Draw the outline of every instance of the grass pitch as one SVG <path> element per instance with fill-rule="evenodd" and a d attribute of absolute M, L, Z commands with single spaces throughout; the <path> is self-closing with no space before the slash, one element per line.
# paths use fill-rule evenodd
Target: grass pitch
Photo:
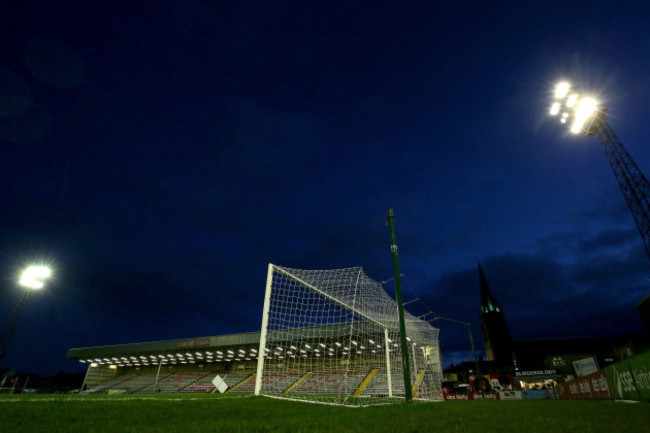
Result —
<path fill-rule="evenodd" d="M 398 404 L 363 408 L 345 408 L 278 400 L 261 397 L 229 397 L 209 395 L 67 396 L 37 395 L 0 396 L 0 432 L 64 432 L 68 433 L 123 432 L 151 433 L 172 432 L 333 432 L 337 433 L 354 432 L 378 433 L 383 432 L 452 432 L 467 433 L 506 432 L 528 433 L 549 432 L 608 432 L 646 432 L 650 422 L 650 403 L 629 404 L 611 401 L 524 400 L 520 401 L 483 401 Z"/>

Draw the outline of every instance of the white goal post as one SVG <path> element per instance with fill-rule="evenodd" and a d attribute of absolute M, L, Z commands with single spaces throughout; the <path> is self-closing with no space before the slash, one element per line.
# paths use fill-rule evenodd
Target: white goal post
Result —
<path fill-rule="evenodd" d="M 368 277 L 361 267 L 330 270 L 306 270 L 286 268 L 269 264 L 267 278 L 254 394 L 332 404 L 360 405 L 379 404 L 403 400 L 405 396 L 397 304 L 386 292 L 381 284 Z M 411 387 L 415 399 L 441 400 L 441 368 L 437 329 L 405 312 L 406 331 L 410 355 Z"/>

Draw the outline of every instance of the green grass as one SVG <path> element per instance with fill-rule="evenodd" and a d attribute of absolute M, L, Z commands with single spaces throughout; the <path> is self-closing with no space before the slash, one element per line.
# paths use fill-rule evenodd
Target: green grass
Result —
<path fill-rule="evenodd" d="M 467 433 L 506 432 L 529 433 L 548 432 L 611 433 L 648 431 L 650 423 L 650 406 L 647 402 L 633 404 L 610 401 L 561 401 L 555 400 L 483 401 L 398 404 L 363 408 L 345 408 L 278 400 L 261 397 L 229 397 L 210 395 L 100 396 L 19 396 L 0 396 L 0 432 L 64 432 L 68 433 L 123 432 L 151 433 L 172 432 L 331 432 L 339 433 L 354 432 L 378 433 L 383 432 L 457 432 Z"/>

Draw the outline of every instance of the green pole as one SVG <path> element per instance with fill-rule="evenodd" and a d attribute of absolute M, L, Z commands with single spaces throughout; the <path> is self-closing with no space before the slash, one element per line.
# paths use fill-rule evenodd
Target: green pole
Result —
<path fill-rule="evenodd" d="M 398 311 L 400 330 L 401 349 L 403 373 L 404 377 L 405 397 L 407 402 L 412 401 L 412 394 L 410 374 L 410 366 L 405 326 L 404 312 L 401 289 L 398 253 L 395 234 L 393 209 L 388 209 L 388 222 L 391 240 L 391 251 L 393 263 L 394 276 L 396 297 L 396 301 L 398 306 Z M 389 350 L 388 346 L 385 350 Z"/>

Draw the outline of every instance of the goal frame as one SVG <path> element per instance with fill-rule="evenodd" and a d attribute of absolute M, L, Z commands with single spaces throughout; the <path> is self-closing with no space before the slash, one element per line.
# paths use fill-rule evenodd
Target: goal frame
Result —
<path fill-rule="evenodd" d="M 381 332 L 385 349 L 383 355 L 386 369 L 385 378 L 387 387 L 385 396 L 391 400 L 381 403 L 373 404 L 386 404 L 394 399 L 392 371 L 391 362 L 400 362 L 400 351 L 391 353 L 392 345 L 389 336 L 389 327 L 394 339 L 396 330 L 391 324 L 382 323 L 359 309 L 354 305 L 348 305 L 290 272 L 292 269 L 285 270 L 285 268 L 269 263 L 268 267 L 262 318 L 255 382 L 254 394 L 278 398 L 289 398 L 277 395 L 269 394 L 262 390 L 265 373 L 266 352 L 269 336 L 269 326 L 271 302 L 275 273 L 279 274 L 281 277 L 291 281 L 328 302 L 335 304 L 351 314 L 367 322 L 365 326 L 377 327 L 376 335 Z M 360 267 L 355 288 L 355 299 L 361 277 L 368 278 Z M 439 347 L 436 333 L 435 346 L 435 352 L 439 366 Z M 413 347 L 413 366 L 416 362 L 415 349 L 415 343 Z M 395 308 L 395 320 L 397 323 L 397 308 Z M 398 368 L 405 368 L 402 363 Z M 305 270 L 297 270 L 305 272 L 313 272 Z M 410 361 L 406 369 L 411 367 Z M 285 333 L 288 329 L 282 329 Z M 347 402 L 347 396 L 343 399 Z M 352 320 L 351 325 L 356 323 Z M 291 328 L 295 329 L 305 329 L 303 328 Z"/>

